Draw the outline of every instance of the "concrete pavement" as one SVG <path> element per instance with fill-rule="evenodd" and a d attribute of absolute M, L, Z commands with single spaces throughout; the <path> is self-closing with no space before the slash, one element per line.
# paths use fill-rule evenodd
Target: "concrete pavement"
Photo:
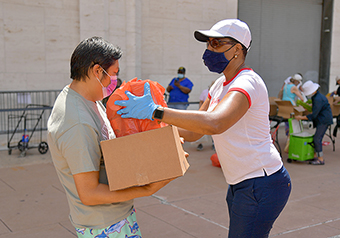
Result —
<path fill-rule="evenodd" d="M 202 151 L 197 151 L 196 146 L 190 143 L 185 143 L 184 148 L 191 155 L 188 159 L 190 167 L 185 176 L 175 180 L 151 197 L 140 198 L 135 200 L 138 220 L 144 238 L 194 238 L 227 237 L 229 219 L 225 200 L 227 185 L 224 179 L 221 169 L 211 165 L 210 157 L 214 152 L 211 148 L 211 144 L 207 143 Z M 62 237 L 66 238 L 76 237 L 74 229 L 70 223 L 68 217 L 69 210 L 64 190 L 61 186 L 51 161 L 50 154 L 40 155 L 37 149 L 30 149 L 25 157 L 20 157 L 19 150 L 13 150 L 12 155 L 8 155 L 7 151 L 0 151 L 0 238 Z M 340 157 L 338 152 L 340 148 L 340 139 L 336 139 L 336 151 L 332 152 L 332 144 L 324 146 L 324 157 L 327 163 L 323 166 L 314 166 L 301 162 L 286 163 L 287 154 L 283 154 L 283 161 L 292 178 L 292 192 L 288 203 L 284 210 L 277 220 L 271 232 L 270 237 L 288 238 L 304 237 L 309 238 L 340 237 Z M 282 147 L 284 147 L 285 141 L 283 126 L 279 132 L 279 140 Z M 326 136 L 323 141 L 330 141 Z"/>

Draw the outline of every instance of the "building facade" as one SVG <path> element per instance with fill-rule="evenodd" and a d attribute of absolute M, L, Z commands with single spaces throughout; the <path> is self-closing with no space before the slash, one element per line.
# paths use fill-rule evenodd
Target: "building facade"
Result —
<path fill-rule="evenodd" d="M 105 0 L 0 0 L 0 91 L 11 90 L 33 90 L 60 89 L 70 82 L 69 63 L 71 54 L 79 42 L 85 38 L 93 36 L 101 36 L 123 49 L 123 56 L 120 61 L 120 79 L 127 81 L 135 77 L 157 81 L 165 87 L 177 73 L 178 67 L 183 66 L 187 69 L 186 76 L 195 84 L 188 101 L 198 101 L 201 91 L 208 87 L 219 75 L 210 73 L 201 61 L 206 45 L 195 40 L 193 36 L 194 31 L 200 29 L 208 29 L 217 21 L 228 18 L 239 18 L 249 23 L 253 36 L 253 43 L 246 63 L 261 75 L 267 84 L 270 96 L 276 96 L 285 78 L 297 72 L 301 72 L 307 78 L 320 83 L 319 73 L 324 68 L 329 75 L 321 81 L 324 92 L 335 89 L 335 77 L 340 74 L 340 32 L 340 0 L 329 1 L 317 0 L 288 0 L 284 1 L 276 0 Z M 325 54 L 319 49 L 324 41 L 321 32 L 325 20 L 324 9 L 325 4 L 331 5 L 332 21 L 331 28 L 326 30 L 330 39 L 326 45 L 330 56 L 324 60 Z"/>

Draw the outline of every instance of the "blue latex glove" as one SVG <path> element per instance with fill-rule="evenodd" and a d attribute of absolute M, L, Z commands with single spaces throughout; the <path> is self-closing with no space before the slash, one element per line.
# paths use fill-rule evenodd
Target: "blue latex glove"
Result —
<path fill-rule="evenodd" d="M 160 106 L 155 104 L 151 95 L 150 89 L 150 85 L 147 81 L 144 85 L 144 95 L 140 97 L 134 95 L 127 91 L 124 93 L 128 96 L 129 100 L 121 100 L 115 101 L 115 105 L 126 107 L 117 111 L 117 114 L 121 115 L 122 118 L 148 119 L 153 120 L 152 118 L 154 110 Z"/>

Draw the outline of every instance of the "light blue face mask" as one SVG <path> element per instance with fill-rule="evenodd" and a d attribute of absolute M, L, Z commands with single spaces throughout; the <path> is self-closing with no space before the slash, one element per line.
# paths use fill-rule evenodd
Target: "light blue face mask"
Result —
<path fill-rule="evenodd" d="M 184 74 L 180 74 L 179 72 L 178 77 L 179 78 L 184 78 Z"/>

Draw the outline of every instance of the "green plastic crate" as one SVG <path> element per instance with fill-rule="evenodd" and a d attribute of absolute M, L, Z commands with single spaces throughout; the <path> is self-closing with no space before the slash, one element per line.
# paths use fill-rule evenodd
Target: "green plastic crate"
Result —
<path fill-rule="evenodd" d="M 294 119 L 288 119 L 289 125 L 290 134 L 289 151 L 288 158 L 294 160 L 304 161 L 309 160 L 314 158 L 314 148 L 312 144 L 313 144 L 313 135 L 307 132 L 304 132 L 303 129 L 302 122 Z"/>

